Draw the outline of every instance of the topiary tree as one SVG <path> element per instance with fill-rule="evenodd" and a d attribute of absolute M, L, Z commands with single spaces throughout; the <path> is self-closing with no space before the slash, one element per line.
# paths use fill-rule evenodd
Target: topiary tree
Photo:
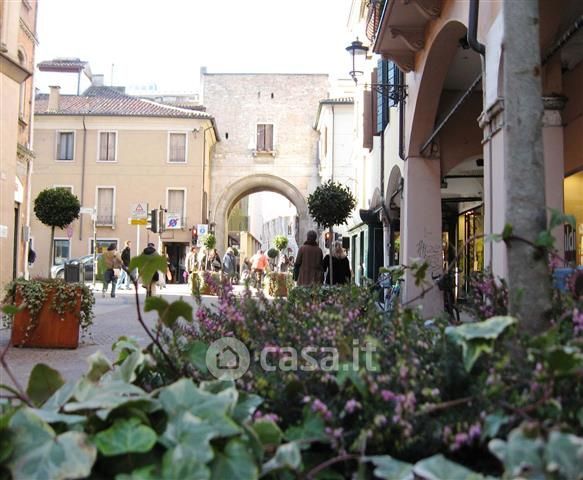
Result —
<path fill-rule="evenodd" d="M 274 259 L 278 256 L 279 252 L 276 248 L 270 248 L 267 252 L 267 256 L 272 259 Z"/>
<path fill-rule="evenodd" d="M 68 190 L 63 188 L 51 188 L 41 191 L 34 201 L 34 212 L 40 222 L 47 226 L 51 227 L 51 232 L 49 252 L 49 259 L 48 276 L 50 276 L 50 271 L 52 262 L 54 246 L 54 232 L 55 228 L 64 228 L 78 218 L 81 206 L 77 197 Z"/>
<path fill-rule="evenodd" d="M 205 270 L 208 269 L 209 252 L 215 248 L 216 244 L 216 239 L 215 235 L 211 233 L 207 233 L 201 238 L 201 242 L 207 252 L 205 256 Z"/>
<path fill-rule="evenodd" d="M 329 229 L 330 237 L 330 283 L 333 283 L 332 259 L 333 231 L 333 226 L 345 224 L 356 205 L 356 198 L 346 186 L 328 179 L 327 182 L 319 186 L 308 198 L 308 210 L 313 219 L 320 225 Z"/>
<path fill-rule="evenodd" d="M 288 239 L 286 236 L 282 235 L 276 235 L 274 238 L 274 245 L 275 247 L 278 251 L 278 256 L 277 267 L 279 268 L 280 263 L 279 260 L 279 256 L 284 249 L 288 246 Z"/>

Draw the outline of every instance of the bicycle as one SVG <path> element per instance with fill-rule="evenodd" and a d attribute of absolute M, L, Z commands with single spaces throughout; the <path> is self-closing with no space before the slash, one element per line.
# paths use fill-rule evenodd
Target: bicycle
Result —
<path fill-rule="evenodd" d="M 432 275 L 432 280 L 437 280 L 436 284 L 439 290 L 443 292 L 444 310 L 456 323 L 460 323 L 460 314 L 455 302 L 455 296 L 454 291 L 455 285 L 453 276 L 451 272 L 445 272 L 444 274 Z"/>
<path fill-rule="evenodd" d="M 403 278 L 398 278 L 393 282 L 392 276 L 390 272 L 384 272 L 379 275 L 378 279 L 373 286 L 373 290 L 376 290 L 379 295 L 375 302 L 376 306 L 381 312 L 391 314 L 400 300 L 401 284 L 404 280 Z"/>

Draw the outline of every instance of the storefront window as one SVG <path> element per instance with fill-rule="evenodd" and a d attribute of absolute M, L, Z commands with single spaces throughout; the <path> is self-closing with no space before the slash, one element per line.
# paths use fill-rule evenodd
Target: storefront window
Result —
<path fill-rule="evenodd" d="M 583 266 L 583 172 L 579 172 L 571 175 L 564 180 L 564 199 L 565 213 L 575 217 L 576 224 L 574 229 L 568 225 L 565 228 L 565 259 L 570 266 Z"/>

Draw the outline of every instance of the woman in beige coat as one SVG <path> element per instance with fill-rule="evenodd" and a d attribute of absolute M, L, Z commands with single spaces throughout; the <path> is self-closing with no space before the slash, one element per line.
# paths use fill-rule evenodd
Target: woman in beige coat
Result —
<path fill-rule="evenodd" d="M 316 231 L 310 230 L 307 234 L 307 240 L 300 248 L 295 263 L 295 269 L 299 269 L 299 275 L 297 281 L 298 286 L 313 286 L 322 284 L 322 265 L 323 253 L 316 241 L 317 235 Z"/>

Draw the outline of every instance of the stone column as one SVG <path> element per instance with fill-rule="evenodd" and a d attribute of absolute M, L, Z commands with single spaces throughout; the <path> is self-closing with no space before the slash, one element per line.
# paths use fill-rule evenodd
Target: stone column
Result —
<path fill-rule="evenodd" d="M 484 173 L 484 232 L 486 236 L 494 234 L 501 234 L 504 228 L 506 204 L 505 166 L 504 147 L 504 103 L 502 99 L 498 99 L 492 106 L 482 113 L 479 119 L 479 124 L 483 131 Z M 491 270 L 495 277 L 505 278 L 507 274 L 507 266 L 506 245 L 502 242 L 485 241 L 485 268 Z"/>
<path fill-rule="evenodd" d="M 440 163 L 438 158 L 409 157 L 405 163 L 405 181 L 403 195 L 403 209 L 401 217 L 401 244 L 402 252 L 401 263 L 407 265 L 411 263 L 412 259 L 419 258 L 430 263 L 426 279 L 431 282 L 431 275 L 442 275 L 442 221 L 440 183 Z M 423 318 L 429 318 L 433 317 L 443 310 L 443 294 L 438 288 L 434 288 L 421 299 L 414 302 L 423 306 Z M 415 286 L 413 276 L 408 272 L 404 286 L 403 301 L 407 302 L 418 296 L 423 288 Z"/>
<path fill-rule="evenodd" d="M 549 96 L 543 98 L 544 109 L 543 122 L 543 149 L 545 169 L 545 194 L 546 204 L 548 208 L 558 210 L 564 212 L 564 158 L 563 129 L 561 111 L 564 107 L 566 102 L 566 98 L 561 96 Z M 564 257 L 564 230 L 562 226 L 552 231 L 555 238 L 555 247 L 557 248 L 559 256 Z"/>

